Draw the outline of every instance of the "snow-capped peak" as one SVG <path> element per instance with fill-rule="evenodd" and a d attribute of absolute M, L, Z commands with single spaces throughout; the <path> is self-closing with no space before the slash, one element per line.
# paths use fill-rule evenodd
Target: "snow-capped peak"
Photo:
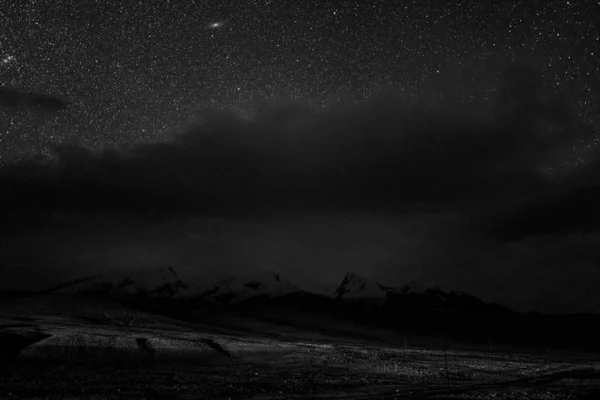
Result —
<path fill-rule="evenodd" d="M 134 294 L 143 294 L 158 297 L 172 297 L 181 290 L 185 290 L 188 286 L 180 280 L 174 269 L 170 267 L 145 269 L 128 272 L 112 272 L 73 282 L 69 284 L 62 285 L 52 291 L 53 293 L 66 294 L 71 294 L 95 291 L 112 292 Z"/>
<path fill-rule="evenodd" d="M 267 271 L 250 274 L 247 274 L 223 280 L 218 282 L 201 296 L 202 299 L 212 301 L 218 303 L 233 303 L 259 296 L 274 298 L 289 294 L 303 292 L 298 287 L 281 279 L 280 275 L 272 271 Z"/>
<path fill-rule="evenodd" d="M 365 277 L 353 272 L 347 272 L 342 281 L 336 289 L 333 295 L 336 299 L 351 300 L 365 299 L 382 300 L 385 296 L 385 292 L 382 286 L 375 282 Z"/>

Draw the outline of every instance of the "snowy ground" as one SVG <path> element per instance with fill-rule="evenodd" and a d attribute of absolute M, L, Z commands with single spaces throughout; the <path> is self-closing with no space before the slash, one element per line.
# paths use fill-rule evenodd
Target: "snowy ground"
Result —
<path fill-rule="evenodd" d="M 6 399 L 236 399 L 563 399 L 600 398 L 600 360 L 591 356 L 540 355 L 450 350 L 407 349 L 304 333 L 306 337 L 316 336 L 314 340 L 280 339 L 223 328 L 181 323 L 165 318 L 156 318 L 129 310 L 102 306 L 107 321 L 80 318 L 72 309 L 86 309 L 82 304 L 72 305 L 70 311 L 57 313 L 46 303 L 16 307 L 0 303 L 0 337 L 6 344 L 19 335 L 43 334 L 20 352 L 17 358 L 1 357 L 0 362 L 0 398 Z"/>

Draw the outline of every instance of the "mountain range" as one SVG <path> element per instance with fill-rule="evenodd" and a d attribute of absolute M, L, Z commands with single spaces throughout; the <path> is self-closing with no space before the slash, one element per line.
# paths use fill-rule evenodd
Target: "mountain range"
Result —
<path fill-rule="evenodd" d="M 285 329 L 335 333 L 340 335 L 359 334 L 363 336 L 382 335 L 410 335 L 422 337 L 435 337 L 476 344 L 491 343 L 521 346 L 540 346 L 558 348 L 598 349 L 597 338 L 599 331 L 589 327 L 598 325 L 598 315 L 547 315 L 536 313 L 520 313 L 498 304 L 486 302 L 469 293 L 424 286 L 412 281 L 400 286 L 390 286 L 353 272 L 347 272 L 338 283 L 309 291 L 285 279 L 277 272 L 267 271 L 237 276 L 214 282 L 209 281 L 201 275 L 185 277 L 171 268 L 156 268 L 83 277 L 42 291 L 42 295 L 73 295 L 89 298 L 99 304 L 105 299 L 142 312 L 192 323 L 199 323 L 260 332 L 265 323 Z M 565 326 L 569 327 L 567 336 L 562 330 Z M 17 293 L 8 296 L 21 296 Z"/>
<path fill-rule="evenodd" d="M 112 293 L 193 302 L 205 302 L 217 305 L 232 305 L 260 301 L 305 304 L 322 303 L 422 311 L 511 312 L 508 308 L 492 303 L 488 303 L 468 293 L 443 290 L 437 287 L 421 288 L 414 282 L 398 287 L 386 286 L 357 273 L 347 272 L 339 284 L 325 287 L 321 290 L 307 291 L 281 278 L 279 272 L 267 271 L 233 277 L 212 283 L 204 281 L 200 275 L 194 278 L 182 279 L 172 267 L 140 270 L 124 273 L 112 273 L 87 277 L 65 283 L 49 289 L 45 292 L 57 294 Z"/>

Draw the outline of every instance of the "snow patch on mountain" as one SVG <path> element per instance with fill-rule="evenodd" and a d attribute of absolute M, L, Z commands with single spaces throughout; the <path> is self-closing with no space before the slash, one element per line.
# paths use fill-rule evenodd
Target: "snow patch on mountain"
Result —
<path fill-rule="evenodd" d="M 95 276 L 65 284 L 51 290 L 52 293 L 63 294 L 73 294 L 89 292 L 108 292 L 134 294 L 145 295 L 153 297 L 174 297 L 178 292 L 186 290 L 189 286 L 181 281 L 174 269 L 166 266 L 165 268 L 143 269 L 130 272 L 121 272 L 117 271 Z"/>
<path fill-rule="evenodd" d="M 344 300 L 351 301 L 355 300 L 374 301 L 381 302 L 385 297 L 385 290 L 381 285 L 361 275 L 351 272 L 347 272 L 343 279 L 334 292 L 332 297 L 339 300 Z"/>
<path fill-rule="evenodd" d="M 248 274 L 223 280 L 218 282 L 211 288 L 200 296 L 201 299 L 223 304 L 233 303 L 259 296 L 274 298 L 295 293 L 302 293 L 303 291 L 294 285 L 281 279 L 280 274 L 270 271 Z"/>
<path fill-rule="evenodd" d="M 335 298 L 336 296 L 337 290 L 341 282 L 337 281 L 335 282 L 330 282 L 326 284 L 320 289 L 312 290 L 307 290 L 312 293 L 330 298 Z"/>

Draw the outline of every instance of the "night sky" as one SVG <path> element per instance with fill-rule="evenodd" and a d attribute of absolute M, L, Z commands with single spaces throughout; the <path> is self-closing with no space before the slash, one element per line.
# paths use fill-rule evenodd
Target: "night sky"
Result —
<path fill-rule="evenodd" d="M 593 290 L 600 282 L 596 265 L 594 224 L 585 227 L 587 239 L 573 219 L 587 219 L 595 212 L 592 188 L 583 208 L 568 196 L 576 186 L 597 184 L 600 95 L 600 3 L 596 1 L 279 1 L 52 1 L 4 1 L 0 6 L 0 162 L 4 166 L 3 255 L 8 285 L 35 286 L 95 271 L 164 264 L 213 277 L 266 267 L 312 286 L 339 279 L 349 270 L 399 284 L 410 279 L 460 289 L 526 310 L 600 312 L 600 296 Z M 577 217 L 562 217 L 555 227 L 531 229 L 577 208 Z"/>

